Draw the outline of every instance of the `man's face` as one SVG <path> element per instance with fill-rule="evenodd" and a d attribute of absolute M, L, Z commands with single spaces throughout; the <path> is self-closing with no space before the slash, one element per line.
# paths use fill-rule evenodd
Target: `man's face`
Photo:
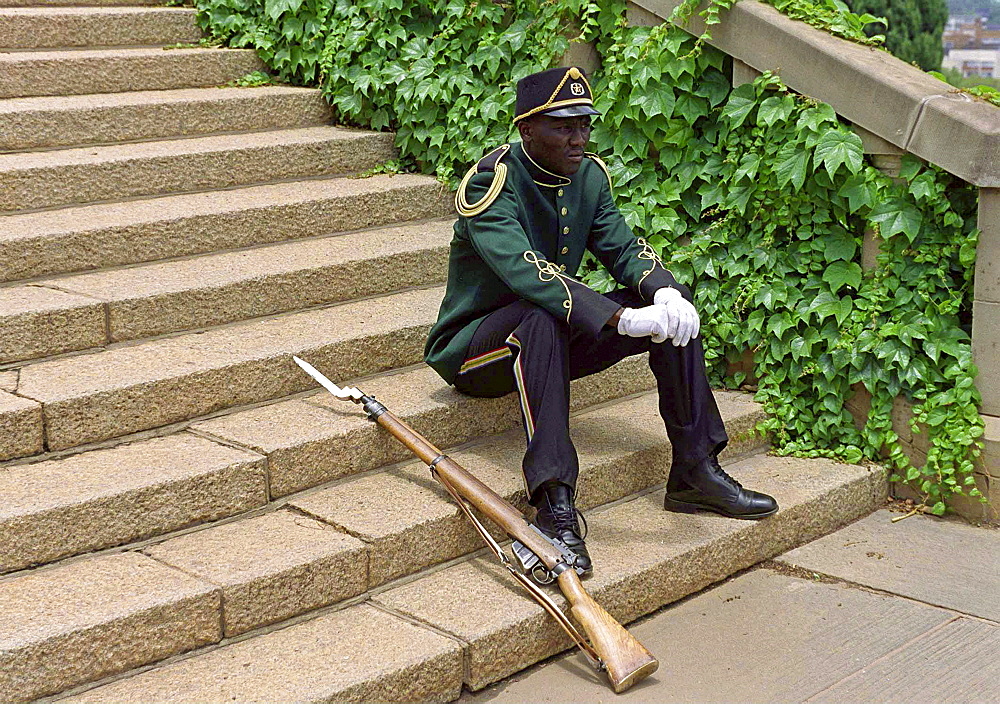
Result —
<path fill-rule="evenodd" d="M 584 157 L 584 149 L 590 137 L 591 127 L 591 116 L 565 117 L 553 117 L 545 115 L 537 115 L 522 121 L 519 126 L 523 144 L 533 159 L 544 168 L 556 174 L 567 176 L 575 174 L 579 169 Z"/>

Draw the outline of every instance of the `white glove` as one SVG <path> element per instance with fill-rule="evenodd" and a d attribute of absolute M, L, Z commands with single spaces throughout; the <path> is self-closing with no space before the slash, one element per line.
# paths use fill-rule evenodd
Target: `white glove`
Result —
<path fill-rule="evenodd" d="M 664 287 L 657 290 L 654 294 L 654 305 L 661 305 L 665 307 L 668 314 L 667 337 L 671 338 L 674 346 L 686 346 L 690 340 L 698 337 L 700 330 L 700 319 L 693 305 L 686 300 L 678 289 L 670 287 Z"/>
<path fill-rule="evenodd" d="M 667 327 L 669 320 L 666 307 L 658 304 L 641 308 L 624 308 L 620 315 L 617 328 L 620 334 L 635 337 L 651 336 L 654 343 L 663 343 L 667 338 Z"/>

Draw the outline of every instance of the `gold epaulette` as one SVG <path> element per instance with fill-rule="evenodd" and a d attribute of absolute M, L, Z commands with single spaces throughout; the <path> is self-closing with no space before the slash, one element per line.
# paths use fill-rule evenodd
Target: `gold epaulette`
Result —
<path fill-rule="evenodd" d="M 608 180 L 609 188 L 613 195 L 613 185 L 610 173 L 608 167 L 598 155 L 594 153 L 585 152 L 585 155 L 594 161 L 604 172 Z"/>
<path fill-rule="evenodd" d="M 464 217 L 473 217 L 487 210 L 499 195 L 505 182 L 507 173 L 507 166 L 501 161 L 510 148 L 510 144 L 505 144 L 489 153 L 466 173 L 456 193 L 455 204 L 457 212 Z M 494 175 L 492 183 L 484 196 L 478 201 L 474 203 L 469 203 L 466 198 L 466 190 L 471 179 L 478 173 L 486 172 L 493 171 Z"/>

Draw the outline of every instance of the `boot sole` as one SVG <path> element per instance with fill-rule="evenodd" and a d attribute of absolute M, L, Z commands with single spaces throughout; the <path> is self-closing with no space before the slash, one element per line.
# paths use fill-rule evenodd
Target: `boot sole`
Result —
<path fill-rule="evenodd" d="M 702 511 L 710 511 L 724 516 L 730 518 L 746 520 L 757 520 L 768 517 L 777 513 L 778 508 L 763 513 L 747 514 L 737 514 L 725 511 L 724 509 L 708 505 L 685 502 L 665 497 L 664 502 L 664 510 L 674 512 L 692 514 Z"/>

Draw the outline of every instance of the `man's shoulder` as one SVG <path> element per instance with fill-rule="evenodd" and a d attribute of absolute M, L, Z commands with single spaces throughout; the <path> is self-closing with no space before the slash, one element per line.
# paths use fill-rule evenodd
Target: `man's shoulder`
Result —
<path fill-rule="evenodd" d="M 455 200 L 456 209 L 463 217 L 473 217 L 487 210 L 501 192 L 508 176 L 508 169 L 503 159 L 510 153 L 511 144 L 504 144 L 490 151 L 469 169 L 459 186 Z M 473 191 L 477 196 L 470 200 Z"/>
<path fill-rule="evenodd" d="M 586 176 L 589 181 L 599 185 L 607 182 L 609 189 L 613 189 L 613 183 L 609 169 L 605 162 L 595 153 L 585 152 L 586 161 L 591 162 L 591 166 L 587 170 Z"/>

